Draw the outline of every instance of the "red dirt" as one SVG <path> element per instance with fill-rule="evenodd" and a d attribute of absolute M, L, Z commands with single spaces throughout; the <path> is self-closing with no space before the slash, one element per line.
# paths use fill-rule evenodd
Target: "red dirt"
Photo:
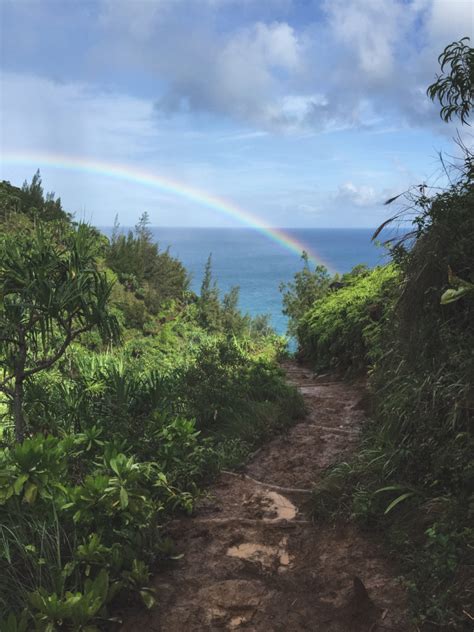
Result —
<path fill-rule="evenodd" d="M 308 412 L 306 418 L 283 435 L 268 443 L 249 463 L 243 476 L 224 472 L 209 491 L 208 497 L 200 502 L 193 517 L 176 520 L 169 529 L 183 557 L 170 568 L 159 573 L 154 581 L 159 604 L 152 610 L 129 618 L 121 628 L 122 632 L 197 632 L 225 630 L 245 630 L 255 632 L 382 632 L 386 631 L 407 632 L 412 629 L 407 620 L 405 596 L 381 547 L 371 536 L 350 525 L 312 524 L 304 510 L 311 487 L 328 465 L 339 461 L 356 448 L 360 426 L 364 419 L 362 386 L 354 386 L 329 378 L 315 378 L 309 369 L 290 364 L 286 367 L 289 380 L 299 388 L 305 399 Z"/>

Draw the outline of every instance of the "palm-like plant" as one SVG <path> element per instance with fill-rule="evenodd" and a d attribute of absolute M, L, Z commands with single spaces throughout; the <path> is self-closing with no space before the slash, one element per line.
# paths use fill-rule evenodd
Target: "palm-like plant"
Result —
<path fill-rule="evenodd" d="M 16 440 L 21 441 L 25 434 L 25 424 L 23 412 L 23 393 L 25 381 L 38 372 L 50 368 L 65 352 L 71 342 L 83 333 L 96 326 L 105 341 L 119 336 L 117 320 L 109 313 L 107 305 L 112 285 L 96 267 L 96 243 L 88 226 L 80 225 L 61 238 L 55 237 L 43 227 L 36 228 L 33 233 L 20 236 L 6 235 L 0 242 L 0 390 L 8 397 L 14 417 Z"/>

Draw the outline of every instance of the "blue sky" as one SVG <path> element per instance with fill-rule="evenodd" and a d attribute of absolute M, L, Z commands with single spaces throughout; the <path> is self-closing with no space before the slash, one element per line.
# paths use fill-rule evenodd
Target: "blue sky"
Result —
<path fill-rule="evenodd" d="M 437 56 L 450 41 L 473 34 L 474 4 L 467 0 L 0 0 L 1 35 L 0 100 L 0 178 L 19 184 L 40 166 L 45 187 L 61 195 L 65 208 L 98 225 L 112 224 L 116 212 L 123 226 L 133 224 L 144 210 L 149 212 L 153 225 L 226 226 L 233 223 L 223 215 L 168 193 L 100 176 L 42 166 L 40 160 L 19 166 L 11 163 L 8 155 L 56 154 L 128 165 L 222 197 L 258 216 L 275 227 L 377 226 L 387 215 L 382 201 L 416 183 L 437 183 L 440 171 L 437 151 L 452 153 L 455 126 L 443 124 L 424 92 L 437 71 Z"/>

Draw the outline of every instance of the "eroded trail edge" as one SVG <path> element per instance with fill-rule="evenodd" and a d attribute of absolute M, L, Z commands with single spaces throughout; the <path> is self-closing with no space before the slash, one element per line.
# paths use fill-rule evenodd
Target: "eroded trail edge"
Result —
<path fill-rule="evenodd" d="M 403 631 L 411 629 L 407 623 L 405 597 L 384 551 L 370 536 L 351 525 L 313 524 L 305 511 L 311 487 L 326 467 L 341 460 L 355 449 L 364 415 L 362 405 L 363 389 L 329 378 L 315 378 L 310 370 L 289 363 L 286 367 L 289 381 L 295 384 L 304 396 L 308 413 L 305 419 L 266 445 L 247 466 L 243 476 L 224 472 L 210 490 L 209 496 L 199 504 L 194 517 L 177 520 L 171 526 L 171 533 L 184 557 L 154 578 L 159 605 L 153 610 L 130 619 L 122 626 L 122 631 L 190 632 L 220 630 L 251 630 L 257 632 L 368 632 L 388 630 Z"/>

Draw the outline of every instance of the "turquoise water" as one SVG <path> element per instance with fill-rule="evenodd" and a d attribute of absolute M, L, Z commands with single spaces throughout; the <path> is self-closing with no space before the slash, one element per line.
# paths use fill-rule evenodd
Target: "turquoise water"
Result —
<path fill-rule="evenodd" d="M 228 229 L 216 228 L 153 228 L 152 232 L 162 249 L 169 246 L 171 253 L 180 259 L 192 275 L 191 288 L 199 293 L 204 268 L 208 255 L 212 253 L 213 274 L 222 292 L 226 292 L 233 286 L 240 286 L 240 309 L 253 315 L 264 313 L 270 315 L 272 324 L 279 333 L 286 333 L 286 319 L 282 313 L 281 295 L 279 291 L 279 283 L 291 280 L 295 272 L 302 268 L 300 256 L 251 229 L 243 228 Z M 384 261 L 384 251 L 371 242 L 372 229 L 289 229 L 284 231 L 299 240 L 311 251 L 320 255 L 335 271 L 346 272 L 359 263 L 364 263 L 372 267 Z M 103 232 L 110 235 L 112 229 L 104 227 Z"/>

